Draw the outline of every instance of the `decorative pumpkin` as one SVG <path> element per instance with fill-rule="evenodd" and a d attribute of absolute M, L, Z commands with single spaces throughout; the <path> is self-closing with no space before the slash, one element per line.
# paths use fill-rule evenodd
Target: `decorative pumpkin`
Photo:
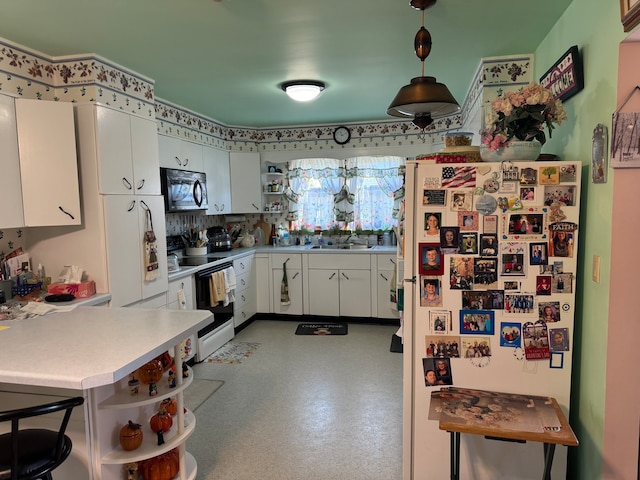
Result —
<path fill-rule="evenodd" d="M 177 447 L 165 453 L 157 456 L 140 462 L 139 467 L 139 472 L 144 480 L 172 480 L 179 472 L 179 452 Z"/>
<path fill-rule="evenodd" d="M 161 405 L 158 412 L 151 417 L 150 422 L 150 427 L 153 432 L 156 433 L 161 430 L 165 432 L 169 431 L 173 423 L 171 415 L 166 411 L 165 407 Z"/>
<path fill-rule="evenodd" d="M 161 404 L 165 409 L 171 416 L 175 416 L 177 413 L 178 406 L 177 405 L 177 400 L 174 398 L 167 398 L 162 401 Z"/>
<path fill-rule="evenodd" d="M 156 360 L 158 360 L 162 363 L 163 371 L 166 372 L 173 364 L 173 358 L 168 351 L 167 351 L 160 355 L 160 356 L 156 357 Z"/>
<path fill-rule="evenodd" d="M 143 440 L 143 432 L 140 424 L 133 423 L 130 419 L 127 424 L 121 428 L 119 436 L 119 440 L 121 445 L 123 449 L 127 451 L 131 451 L 137 449 L 141 444 Z"/>
<path fill-rule="evenodd" d="M 138 369 L 138 377 L 141 383 L 148 385 L 159 382 L 158 381 L 162 378 L 164 371 L 161 361 L 157 359 L 155 359 L 142 366 Z"/>

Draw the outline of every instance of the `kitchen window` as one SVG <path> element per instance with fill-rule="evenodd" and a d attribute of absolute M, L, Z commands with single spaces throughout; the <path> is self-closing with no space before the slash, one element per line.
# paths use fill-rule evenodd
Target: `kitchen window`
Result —
<path fill-rule="evenodd" d="M 351 158 L 344 160 L 322 158 L 294 160 L 289 164 L 287 174 L 289 185 L 285 194 L 289 200 L 289 218 L 293 223 L 293 228 L 312 231 L 318 226 L 325 231 L 336 227 L 354 230 L 388 230 L 397 225 L 397 216 L 401 200 L 404 196 L 404 157 L 385 156 L 373 157 L 369 156 Z"/>

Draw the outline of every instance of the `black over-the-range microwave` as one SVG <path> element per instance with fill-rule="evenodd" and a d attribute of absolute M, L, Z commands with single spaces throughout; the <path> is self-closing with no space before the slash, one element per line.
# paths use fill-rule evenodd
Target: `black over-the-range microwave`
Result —
<path fill-rule="evenodd" d="M 206 177 L 205 173 L 192 171 L 165 168 L 161 168 L 161 188 L 165 201 L 165 208 L 166 212 L 181 212 L 199 210 L 204 210 L 208 209 L 207 194 Z"/>

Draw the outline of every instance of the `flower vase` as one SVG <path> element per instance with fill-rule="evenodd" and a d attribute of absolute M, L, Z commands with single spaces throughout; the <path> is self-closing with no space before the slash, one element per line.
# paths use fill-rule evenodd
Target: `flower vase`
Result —
<path fill-rule="evenodd" d="M 480 155 L 483 162 L 496 162 L 509 161 L 513 162 L 522 161 L 534 161 L 539 157 L 542 147 L 541 143 L 536 140 L 530 141 L 517 141 L 511 140 L 503 147 L 496 150 L 490 150 L 488 146 L 484 144 L 480 146 Z"/>

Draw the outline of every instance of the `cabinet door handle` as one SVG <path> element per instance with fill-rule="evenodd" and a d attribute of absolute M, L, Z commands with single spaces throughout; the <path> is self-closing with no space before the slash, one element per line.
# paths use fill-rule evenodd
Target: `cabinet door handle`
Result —
<path fill-rule="evenodd" d="M 123 176 L 122 180 L 125 187 L 129 190 L 133 189 L 132 188 L 132 184 L 124 177 Z"/>
<path fill-rule="evenodd" d="M 135 205 L 136 201 L 134 200 L 132 201 L 131 202 L 129 208 L 128 207 L 127 212 L 131 212 L 135 207 Z"/>
<path fill-rule="evenodd" d="M 189 160 L 187 157 L 184 161 L 184 165 L 182 166 L 187 166 L 188 162 L 189 164 Z"/>
<path fill-rule="evenodd" d="M 336 273 L 334 271 L 329 278 L 329 280 L 333 279 L 335 277 Z"/>
<path fill-rule="evenodd" d="M 298 278 L 297 277 L 299 274 L 299 272 L 297 272 L 293 275 L 292 279 Z"/>
<path fill-rule="evenodd" d="M 223 210 L 224 210 L 225 206 L 224 208 L 224 204 L 221 204 L 221 205 L 220 209 Z"/>
<path fill-rule="evenodd" d="M 252 206 L 258 211 L 260 211 L 260 208 L 256 206 L 256 205 L 252 203 Z"/>
<path fill-rule="evenodd" d="M 241 295 L 241 298 L 244 303 L 246 301 L 246 297 L 243 295 Z"/>
<path fill-rule="evenodd" d="M 137 190 L 141 190 L 144 187 L 145 183 L 145 179 L 141 179 L 136 188 Z"/>
<path fill-rule="evenodd" d="M 64 210 L 62 206 L 58 206 L 59 210 L 63 212 L 64 214 L 68 215 L 71 219 L 75 219 L 75 217 L 70 213 L 65 210 Z"/>
<path fill-rule="evenodd" d="M 242 278 L 241 283 L 244 287 L 245 285 L 246 287 L 246 283 L 244 279 L 243 280 Z"/>
<path fill-rule="evenodd" d="M 395 267 L 396 263 L 394 259 L 389 259 L 391 263 L 392 263 Z"/>
<path fill-rule="evenodd" d="M 239 262 L 240 267 L 243 271 L 245 268 L 245 267 L 243 263 L 241 262 Z"/>
<path fill-rule="evenodd" d="M 380 275 L 385 281 L 388 281 L 388 277 L 387 279 L 381 272 Z"/>
<path fill-rule="evenodd" d="M 341 272 L 342 275 L 345 279 L 350 280 L 348 276 L 343 272 Z"/>
<path fill-rule="evenodd" d="M 179 166 L 183 166 L 181 160 L 176 156 L 174 157 L 176 161 Z"/>

